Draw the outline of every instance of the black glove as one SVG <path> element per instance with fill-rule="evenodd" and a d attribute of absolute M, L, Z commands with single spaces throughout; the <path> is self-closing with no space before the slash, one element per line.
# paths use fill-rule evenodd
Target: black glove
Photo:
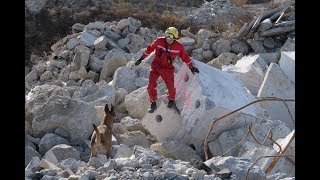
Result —
<path fill-rule="evenodd" d="M 198 73 L 199 73 L 199 71 L 196 67 L 192 66 L 194 67 L 189 67 L 192 73 L 194 74 L 195 72 Z"/>
<path fill-rule="evenodd" d="M 140 59 L 139 59 L 135 62 L 135 66 L 138 66 L 141 62 L 143 58 L 141 56 Z"/>

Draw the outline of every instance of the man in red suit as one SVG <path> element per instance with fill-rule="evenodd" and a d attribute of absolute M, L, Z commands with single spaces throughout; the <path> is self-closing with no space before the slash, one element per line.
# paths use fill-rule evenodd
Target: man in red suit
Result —
<path fill-rule="evenodd" d="M 163 79 L 166 85 L 168 90 L 167 97 L 169 101 L 167 107 L 171 108 L 175 105 L 175 101 L 176 89 L 174 86 L 174 67 L 172 64 L 175 58 L 178 56 L 188 65 L 192 73 L 199 72 L 197 68 L 192 65 L 192 62 L 189 56 L 186 52 L 182 44 L 175 39 L 178 39 L 178 30 L 174 27 L 169 27 L 165 32 L 165 37 L 159 37 L 149 44 L 143 53 L 140 59 L 135 62 L 136 66 L 140 64 L 142 60 L 155 50 L 155 56 L 152 61 L 147 89 L 149 97 L 151 103 L 151 107 L 147 111 L 152 114 L 157 107 L 156 105 L 157 97 L 157 84 L 156 82 L 160 75 L 162 79 Z"/>

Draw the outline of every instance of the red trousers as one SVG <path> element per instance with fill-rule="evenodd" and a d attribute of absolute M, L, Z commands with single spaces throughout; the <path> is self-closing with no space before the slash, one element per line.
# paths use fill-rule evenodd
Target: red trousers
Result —
<path fill-rule="evenodd" d="M 171 69 L 166 68 L 160 69 L 155 69 L 151 68 L 149 78 L 147 89 L 149 96 L 151 102 L 155 102 L 157 99 L 157 84 L 156 82 L 160 75 L 164 81 L 168 90 L 167 95 L 168 100 L 174 100 L 175 98 L 176 93 L 176 89 L 174 86 L 174 68 L 169 68 Z"/>

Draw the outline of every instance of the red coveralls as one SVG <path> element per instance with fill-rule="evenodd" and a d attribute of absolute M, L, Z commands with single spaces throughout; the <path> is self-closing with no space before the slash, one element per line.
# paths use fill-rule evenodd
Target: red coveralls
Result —
<path fill-rule="evenodd" d="M 176 40 L 170 45 L 166 41 L 166 37 L 159 37 L 150 44 L 147 47 L 143 53 L 142 57 L 143 59 L 155 50 L 155 56 L 151 63 L 151 67 L 150 71 L 149 80 L 147 88 L 149 96 L 151 102 L 155 102 L 157 99 L 157 84 L 156 82 L 159 76 L 163 79 L 166 85 L 168 90 L 167 95 L 168 100 L 175 100 L 176 90 L 174 86 L 174 66 L 168 62 L 168 59 L 172 58 L 172 62 L 177 55 L 190 67 L 192 67 L 192 62 L 189 56 L 186 52 L 182 44 Z M 167 48 L 168 53 L 165 52 Z M 167 59 L 167 54 L 169 57 Z"/>

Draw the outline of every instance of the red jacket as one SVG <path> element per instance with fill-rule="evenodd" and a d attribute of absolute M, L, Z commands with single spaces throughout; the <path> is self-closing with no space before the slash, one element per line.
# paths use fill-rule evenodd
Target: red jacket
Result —
<path fill-rule="evenodd" d="M 155 69 L 156 68 L 170 68 L 168 69 L 174 68 L 172 64 L 168 62 L 167 54 L 165 50 L 167 49 L 168 55 L 172 60 L 173 61 L 178 55 L 182 60 L 182 61 L 186 63 L 189 67 L 192 67 L 192 62 L 189 56 L 186 52 L 183 46 L 180 42 L 176 40 L 170 45 L 166 42 L 166 38 L 164 37 L 160 37 L 156 39 L 150 44 L 149 44 L 143 53 L 142 56 L 143 59 L 155 50 L 155 56 L 151 64 L 151 68 Z"/>

